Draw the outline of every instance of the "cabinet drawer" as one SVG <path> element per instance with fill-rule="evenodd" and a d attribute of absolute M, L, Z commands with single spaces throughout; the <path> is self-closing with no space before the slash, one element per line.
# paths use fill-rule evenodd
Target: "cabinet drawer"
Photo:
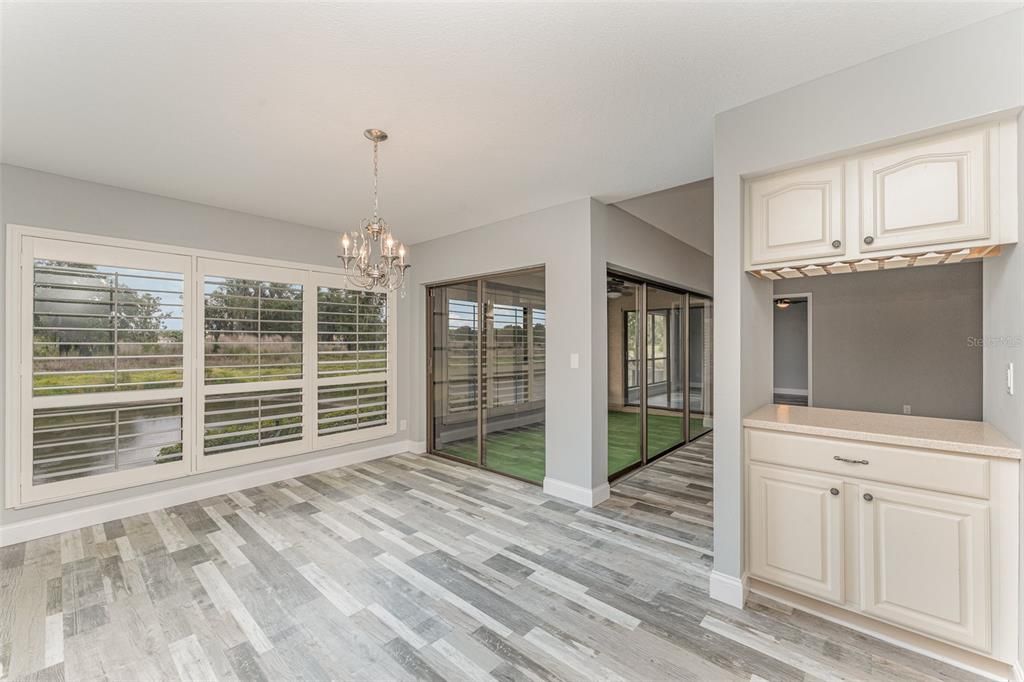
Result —
<path fill-rule="evenodd" d="M 989 463 L 987 459 L 916 449 L 750 428 L 746 430 L 746 449 L 749 460 L 841 475 L 845 478 L 853 478 L 898 484 L 923 489 L 958 494 L 987 499 L 990 495 L 989 480 Z M 856 464 L 837 460 L 838 457 L 868 464 Z"/>

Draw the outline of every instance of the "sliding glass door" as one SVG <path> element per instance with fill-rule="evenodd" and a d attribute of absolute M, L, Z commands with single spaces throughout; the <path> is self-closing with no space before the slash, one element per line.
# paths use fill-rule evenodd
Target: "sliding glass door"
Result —
<path fill-rule="evenodd" d="M 648 323 L 646 327 L 647 398 L 646 413 L 647 437 L 646 454 L 648 461 L 682 444 L 686 441 L 685 420 L 685 353 L 686 295 L 646 284 Z"/>
<path fill-rule="evenodd" d="M 430 306 L 432 347 L 429 359 L 433 433 L 432 448 L 447 455 L 474 462 L 478 461 L 479 441 L 478 415 L 479 407 L 479 370 L 481 318 L 479 300 L 478 284 L 474 282 L 435 288 L 431 290 L 428 302 Z"/>
<path fill-rule="evenodd" d="M 712 302 L 710 298 L 689 294 L 689 358 L 688 362 L 689 404 L 689 438 L 695 438 L 712 430 L 712 423 L 713 412 L 711 407 L 713 366 L 712 359 Z"/>
<path fill-rule="evenodd" d="M 544 413 L 546 312 L 544 298 L 544 270 L 534 269 L 430 288 L 429 292 L 430 324 L 429 382 L 431 387 L 430 450 L 437 454 L 454 457 L 510 476 L 539 483 L 544 477 Z"/>
<path fill-rule="evenodd" d="M 711 430 L 710 388 L 711 374 L 711 300 L 706 297 L 652 284 L 610 272 L 607 279 L 608 333 L 608 472 L 610 478 L 615 478 L 677 448 Z"/>
<path fill-rule="evenodd" d="M 641 420 L 641 386 L 647 372 L 642 363 L 642 344 L 644 320 L 641 315 L 641 284 L 616 276 L 609 276 L 607 281 L 608 331 L 608 470 L 610 477 L 641 464 L 643 450 Z"/>

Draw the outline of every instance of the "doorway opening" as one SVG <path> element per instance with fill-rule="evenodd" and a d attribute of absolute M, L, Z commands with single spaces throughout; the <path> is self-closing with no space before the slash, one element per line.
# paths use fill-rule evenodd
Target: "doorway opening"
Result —
<path fill-rule="evenodd" d="M 433 454 L 454 459 L 533 483 L 542 483 L 545 469 L 545 273 L 543 267 L 431 286 L 427 290 L 428 450 Z"/>
<path fill-rule="evenodd" d="M 813 405 L 812 386 L 812 328 L 811 293 L 774 296 L 773 319 L 773 403 L 807 406 Z"/>
<path fill-rule="evenodd" d="M 610 481 L 630 472 L 711 431 L 713 416 L 711 404 L 712 356 L 712 299 L 703 295 L 666 287 L 610 271 L 607 276 L 608 336 L 608 472 Z"/>

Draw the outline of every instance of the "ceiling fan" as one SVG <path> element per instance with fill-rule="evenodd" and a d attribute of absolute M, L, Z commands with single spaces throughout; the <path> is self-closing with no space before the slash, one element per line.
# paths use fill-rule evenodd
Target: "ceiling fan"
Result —
<path fill-rule="evenodd" d="M 607 298 L 613 300 L 622 297 L 624 291 L 627 287 L 627 283 L 623 280 L 615 277 L 609 277 L 607 281 Z"/>

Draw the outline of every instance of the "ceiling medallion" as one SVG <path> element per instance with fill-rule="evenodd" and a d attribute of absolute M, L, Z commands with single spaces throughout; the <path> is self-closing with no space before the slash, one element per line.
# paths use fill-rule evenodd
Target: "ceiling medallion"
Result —
<path fill-rule="evenodd" d="M 339 256 L 349 282 L 357 287 L 368 290 L 386 290 L 393 291 L 404 287 L 406 272 L 410 266 L 408 262 L 409 250 L 403 243 L 395 239 L 388 224 L 379 216 L 379 199 L 378 182 L 379 176 L 378 145 L 388 139 L 388 133 L 378 129 L 366 129 L 363 135 L 373 143 L 373 214 L 371 218 L 363 220 L 359 230 L 343 233 L 339 241 Z"/>

